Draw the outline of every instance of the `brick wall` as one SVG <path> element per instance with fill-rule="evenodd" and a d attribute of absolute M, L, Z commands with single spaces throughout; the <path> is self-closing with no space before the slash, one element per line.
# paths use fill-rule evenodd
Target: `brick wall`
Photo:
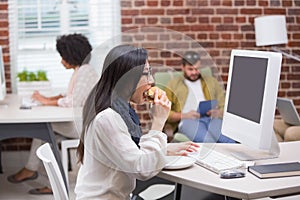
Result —
<path fill-rule="evenodd" d="M 179 70 L 180 64 L 180 55 L 184 49 L 193 48 L 199 48 L 195 42 L 201 45 L 211 58 L 214 63 L 223 82 L 227 82 L 227 77 L 230 51 L 234 48 L 241 49 L 270 50 L 268 47 L 255 47 L 254 20 L 255 17 L 263 15 L 273 15 L 275 14 L 286 15 L 289 41 L 288 45 L 280 45 L 280 49 L 284 50 L 289 53 L 294 53 L 300 55 L 300 0 L 134 0 L 121 0 L 122 32 L 125 32 L 123 39 L 126 43 L 130 43 L 143 46 L 149 49 L 150 57 L 150 61 L 159 65 L 172 67 Z M 284 57 L 283 62 L 279 92 L 279 96 L 292 98 L 300 112 L 300 62 Z M 0 45 L 4 45 L 5 59 L 5 64 L 7 83 L 11 87 L 9 57 L 8 39 L 7 0 L 1 0 L 0 5 Z M 146 104 L 138 107 L 143 126 L 145 129 L 149 128 L 150 122 Z M 24 143 L 28 145 L 29 140 L 17 139 L 12 142 L 5 142 L 3 146 L 8 149 L 13 149 L 24 148 Z M 162 30 L 166 30 L 177 34 L 163 34 Z M 186 37 L 191 40 L 181 40 Z"/>
<path fill-rule="evenodd" d="M 279 49 L 292 53 L 300 55 L 300 0 L 173 0 L 175 1 L 167 0 L 138 1 L 122 0 L 122 31 L 132 33 L 127 33 L 123 39 L 127 42 L 146 47 L 150 47 L 150 62 L 154 62 L 159 63 L 164 66 L 170 66 L 176 68 L 180 67 L 180 55 L 184 49 L 195 48 L 190 44 L 181 43 L 174 44 L 169 37 L 159 37 L 156 30 L 151 31 L 151 29 L 143 30 L 143 27 L 153 26 L 174 31 L 177 31 L 199 43 L 211 57 L 217 68 L 222 81 L 226 83 L 227 79 L 229 62 L 229 57 L 231 49 L 235 48 L 240 49 L 267 50 L 271 51 L 270 47 L 256 47 L 255 43 L 254 22 L 254 17 L 265 15 L 286 15 L 288 34 L 288 45 L 279 45 Z M 283 56 L 283 61 L 279 92 L 279 96 L 292 98 L 297 106 L 298 111 L 300 111 L 300 62 Z M 141 117 L 145 128 L 149 127 L 148 116 L 144 114 Z M 144 115 L 148 119 L 143 119 Z"/>

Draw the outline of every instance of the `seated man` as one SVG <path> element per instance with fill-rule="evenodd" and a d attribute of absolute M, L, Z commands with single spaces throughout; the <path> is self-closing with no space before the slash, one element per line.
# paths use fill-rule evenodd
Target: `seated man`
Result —
<path fill-rule="evenodd" d="M 283 120 L 279 119 L 275 119 L 274 122 L 274 129 L 278 142 L 282 142 L 295 141 L 300 140 L 300 126 L 291 125 L 284 122 Z"/>
<path fill-rule="evenodd" d="M 225 97 L 223 90 L 216 79 L 212 77 L 202 77 L 199 70 L 201 63 L 199 54 L 192 51 L 187 51 L 182 58 L 182 69 L 184 77 L 178 77 L 168 82 L 166 89 L 166 93 L 169 99 L 172 103 L 171 111 L 167 123 L 169 123 L 174 131 L 178 129 L 179 132 L 184 134 L 191 140 L 195 142 L 211 142 L 230 143 L 234 143 L 235 141 L 221 134 L 221 130 L 223 111 Z M 208 111 L 205 116 L 201 116 L 196 110 L 200 101 L 208 100 L 212 100 L 216 99 L 219 105 L 215 108 Z"/>

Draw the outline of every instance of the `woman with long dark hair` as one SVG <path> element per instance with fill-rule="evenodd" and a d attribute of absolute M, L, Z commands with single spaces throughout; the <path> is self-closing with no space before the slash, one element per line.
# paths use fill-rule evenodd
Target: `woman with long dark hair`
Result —
<path fill-rule="evenodd" d="M 86 101 L 83 111 L 83 127 L 80 144 L 78 148 L 78 152 L 79 160 L 82 164 L 79 171 L 75 191 L 77 199 L 128 199 L 135 186 L 136 179 L 145 180 L 155 176 L 165 165 L 165 156 L 169 151 L 174 153 L 192 151 L 196 150 L 194 143 L 186 143 L 176 146 L 167 149 L 167 136 L 162 131 L 164 125 L 169 113 L 171 105 L 170 101 L 166 97 L 164 92 L 160 98 L 156 89 L 153 105 L 150 110 L 152 115 L 152 125 L 150 131 L 142 136 L 141 128 L 135 118 L 136 113 L 130 106 L 130 102 L 141 104 L 147 102 L 146 92 L 150 89 L 154 82 L 148 60 L 147 52 L 144 48 L 139 48 L 128 45 L 121 45 L 112 49 L 108 54 L 105 59 L 101 78 L 91 92 Z"/>

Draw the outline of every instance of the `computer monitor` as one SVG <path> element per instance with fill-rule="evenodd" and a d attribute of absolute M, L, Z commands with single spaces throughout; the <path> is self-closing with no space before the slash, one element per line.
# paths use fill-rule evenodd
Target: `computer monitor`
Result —
<path fill-rule="evenodd" d="M 7 92 L 6 89 L 5 72 L 4 67 L 3 55 L 2 48 L 0 45 L 0 101 L 3 101 L 5 99 L 6 93 Z"/>
<path fill-rule="evenodd" d="M 280 53 L 248 50 L 232 50 L 231 54 L 226 94 L 223 120 L 222 129 L 222 133 L 227 136 L 248 147 L 247 152 L 233 152 L 235 156 L 242 160 L 252 160 L 276 157 L 279 155 L 279 147 L 273 130 L 273 126 L 279 82 L 280 77 L 282 56 Z"/>

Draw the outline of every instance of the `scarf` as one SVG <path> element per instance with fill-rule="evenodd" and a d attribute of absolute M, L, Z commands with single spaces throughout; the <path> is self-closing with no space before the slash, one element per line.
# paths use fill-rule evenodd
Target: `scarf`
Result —
<path fill-rule="evenodd" d="M 115 111 L 119 113 L 122 118 L 125 122 L 127 126 L 132 139 L 136 144 L 139 148 L 138 142 L 139 143 L 142 133 L 140 125 L 140 121 L 138 116 L 134 109 L 131 107 L 129 103 L 120 98 L 119 98 L 112 103 L 112 107 Z"/>

